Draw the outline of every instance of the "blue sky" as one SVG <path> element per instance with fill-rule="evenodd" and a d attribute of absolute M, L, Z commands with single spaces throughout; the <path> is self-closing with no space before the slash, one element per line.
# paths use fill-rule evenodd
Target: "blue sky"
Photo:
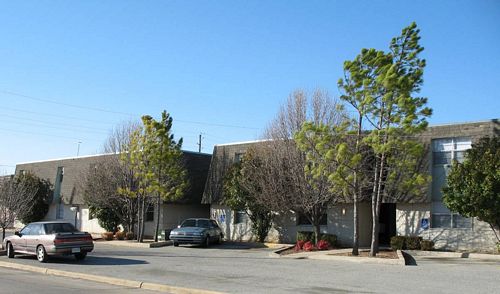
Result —
<path fill-rule="evenodd" d="M 75 156 L 80 142 L 80 155 L 98 154 L 110 129 L 118 123 L 148 114 L 158 117 L 164 108 L 173 116 L 175 137 L 183 137 L 185 150 L 197 150 L 198 133 L 203 133 L 203 152 L 211 153 L 214 144 L 257 139 L 292 90 L 301 89 L 311 92 L 319 88 L 338 98 L 337 80 L 342 74 L 342 61 L 354 58 L 362 48 L 386 49 L 391 38 L 398 35 L 403 27 L 415 20 L 421 30 L 424 57 L 427 61 L 422 94 L 429 98 L 429 105 L 435 110 L 430 124 L 484 120 L 500 117 L 500 1 L 355 1 L 269 1 L 0 1 L 0 174 L 11 173 L 16 163 L 64 157 Z"/>

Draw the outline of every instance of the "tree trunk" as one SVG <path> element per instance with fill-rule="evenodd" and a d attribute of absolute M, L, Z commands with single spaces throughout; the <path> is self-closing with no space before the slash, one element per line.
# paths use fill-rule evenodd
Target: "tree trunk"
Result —
<path fill-rule="evenodd" d="M 354 201 L 353 210 L 353 223 L 354 227 L 353 236 L 353 242 L 352 255 L 354 256 L 358 256 L 359 254 L 359 204 L 358 202 L 357 191 L 354 196 L 353 203 Z"/>
<path fill-rule="evenodd" d="M 371 243 L 370 254 L 368 254 L 372 257 L 375 257 L 378 250 L 378 244 L 379 224 L 379 220 L 378 215 L 376 212 L 376 208 L 373 206 L 375 206 L 376 198 L 374 202 L 372 199 L 372 238 Z"/>
<path fill-rule="evenodd" d="M 138 196 L 137 199 L 137 232 L 136 239 L 139 243 L 141 231 L 141 218 L 140 214 L 142 210 L 141 209 L 141 196 Z"/>
<path fill-rule="evenodd" d="M 160 233 L 159 230 L 160 219 L 161 211 L 161 196 L 159 195 L 157 196 L 156 211 L 156 226 L 155 231 L 154 242 L 158 242 L 158 234 Z"/>
<path fill-rule="evenodd" d="M 372 234 L 371 243 L 370 256 L 374 257 L 377 253 L 373 250 L 375 247 L 375 243 L 379 241 L 375 239 L 379 238 L 378 237 L 378 216 L 376 212 L 377 195 L 378 181 L 378 174 L 379 160 L 377 156 L 375 162 L 375 163 L 373 187 L 371 200 L 372 220 Z"/>
<path fill-rule="evenodd" d="M 2 241 L 1 239 L 2 243 L 5 238 L 5 227 L 2 227 Z"/>
<path fill-rule="evenodd" d="M 320 229 L 320 219 L 318 219 L 318 223 L 314 225 L 315 244 L 317 244 L 320 239 L 321 234 Z"/>
<path fill-rule="evenodd" d="M 379 241 L 379 228 L 380 228 L 379 224 L 380 210 L 382 199 L 382 184 L 383 180 L 382 180 L 385 164 L 385 153 L 382 153 L 380 160 L 380 164 L 379 171 L 376 196 L 372 201 L 372 214 L 373 218 L 372 233 L 372 239 L 370 251 L 370 256 L 374 257 L 378 253 Z"/>
<path fill-rule="evenodd" d="M 139 242 L 142 243 L 144 239 L 145 218 L 146 206 L 146 202 L 145 198 L 147 197 L 143 196 L 141 202 L 141 214 L 140 231 Z"/>
<path fill-rule="evenodd" d="M 494 233 L 498 243 L 500 243 L 500 239 L 499 235 L 496 230 L 494 226 L 490 223 L 489 224 Z"/>
<path fill-rule="evenodd" d="M 361 189 L 359 184 L 358 173 L 359 169 L 357 166 L 354 172 L 353 186 L 354 188 L 353 207 L 353 241 L 352 256 L 359 256 L 359 203 L 358 201 L 361 197 Z M 357 131 L 356 143 L 355 150 L 355 154 L 358 154 L 360 150 L 360 144 L 362 125 L 362 121 L 363 117 L 361 112 L 359 112 Z"/>

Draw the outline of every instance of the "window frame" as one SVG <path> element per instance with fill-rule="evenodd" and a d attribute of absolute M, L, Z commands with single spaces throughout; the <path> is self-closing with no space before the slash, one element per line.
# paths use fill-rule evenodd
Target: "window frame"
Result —
<path fill-rule="evenodd" d="M 313 225 L 304 214 L 300 213 L 297 213 L 296 216 L 296 225 L 299 226 L 313 226 Z M 322 216 L 320 226 L 327 226 L 328 224 L 328 213 L 324 213 Z"/>
<path fill-rule="evenodd" d="M 155 205 L 148 205 L 145 213 L 144 220 L 146 222 L 152 222 L 154 221 L 155 213 Z"/>
<path fill-rule="evenodd" d="M 471 148 L 472 142 L 472 137 L 468 136 L 458 136 L 456 137 L 450 137 L 434 138 L 431 143 L 432 147 L 432 174 L 433 178 L 431 186 L 431 191 L 433 191 L 438 188 L 433 185 L 435 184 L 434 171 L 436 167 L 444 167 L 446 178 L 450 168 L 454 161 L 463 162 L 466 152 Z M 468 230 L 473 229 L 473 218 L 468 218 L 452 211 L 444 212 L 434 212 L 431 208 L 430 228 L 443 229 L 466 229 Z M 450 221 L 448 226 L 435 226 L 434 216 L 449 216 Z M 458 216 L 468 220 L 469 225 L 466 227 L 457 227 L 455 224 L 459 222 L 452 220 Z M 432 203 L 442 203 L 442 200 L 431 192 L 431 198 Z M 439 189 L 440 191 L 446 184 L 446 179 L 445 177 L 443 184 Z M 437 158 L 442 159 L 438 162 L 435 162 Z M 442 142 L 440 146 L 440 142 Z"/>
<path fill-rule="evenodd" d="M 243 224 L 247 222 L 248 218 L 248 216 L 245 210 L 234 210 L 233 213 L 234 217 L 233 218 L 233 224 Z"/>
<path fill-rule="evenodd" d="M 456 213 L 450 212 L 452 213 L 431 213 L 431 217 L 430 228 L 435 229 L 457 229 L 468 230 L 472 230 L 474 225 L 474 218 L 468 218 L 459 214 L 460 213 Z M 449 216 L 450 220 L 449 221 L 449 225 L 447 226 L 437 226 L 435 225 L 434 216 Z M 457 226 L 458 221 L 453 220 L 457 217 L 460 217 L 466 220 L 468 220 L 469 225 L 467 226 Z"/>

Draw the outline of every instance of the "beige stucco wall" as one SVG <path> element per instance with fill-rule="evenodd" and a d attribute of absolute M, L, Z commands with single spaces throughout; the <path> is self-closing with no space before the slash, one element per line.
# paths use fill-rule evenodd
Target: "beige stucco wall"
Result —
<path fill-rule="evenodd" d="M 87 208 L 82 208 L 81 210 L 80 208 L 80 213 L 79 217 L 81 217 L 81 231 L 85 231 L 91 233 L 97 234 L 105 232 L 105 229 L 100 226 L 97 218 L 89 219 L 90 213 L 89 209 Z"/>
<path fill-rule="evenodd" d="M 431 228 L 426 230 L 420 229 L 420 222 L 422 218 L 430 218 L 431 204 L 402 204 L 397 204 L 396 216 L 397 226 L 397 235 L 417 235 L 435 242 L 435 248 L 438 249 L 460 251 L 493 251 L 495 248 L 496 239 L 493 232 L 487 223 L 480 221 L 475 218 L 472 221 L 472 228 Z"/>
<path fill-rule="evenodd" d="M 188 218 L 209 218 L 209 205 L 173 204 L 163 204 L 161 209 L 160 220 L 160 230 L 170 230 L 177 227 L 182 221 Z M 157 215 L 155 212 L 154 216 L 154 220 L 152 221 L 145 222 L 145 228 L 144 233 L 146 237 L 153 237 L 155 232 L 156 227 L 156 221 Z"/>
<path fill-rule="evenodd" d="M 209 218 L 209 209 L 208 205 L 171 204 L 164 204 L 162 207 L 162 211 L 160 221 L 160 229 L 173 229 L 185 219 L 192 217 Z M 89 219 L 90 215 L 89 208 L 85 205 L 80 205 L 80 210 L 77 216 L 77 228 L 80 230 L 95 234 L 99 234 L 106 231 L 99 224 L 97 218 Z M 64 209 L 62 221 L 65 221 L 73 224 L 75 221 L 75 212 L 70 210 L 71 205 L 63 205 Z M 156 213 L 155 215 L 155 219 L 145 223 L 145 235 L 151 238 L 154 234 L 156 221 Z M 43 220 L 48 221 L 56 220 L 56 212 L 57 204 L 51 204 L 49 207 L 49 211 Z M 25 225 L 19 223 L 16 227 L 21 227 Z"/>
<path fill-rule="evenodd" d="M 245 223 L 234 224 L 234 213 L 231 209 L 226 206 L 220 205 L 211 205 L 210 213 L 210 217 L 216 221 L 219 225 L 223 232 L 226 240 L 244 241 L 248 241 L 252 240 L 253 236 L 250 229 L 251 228 L 251 224 L 249 220 Z"/>
<path fill-rule="evenodd" d="M 209 218 L 209 205 L 200 205 L 178 204 L 167 204 L 163 205 L 162 212 L 162 218 L 161 222 L 165 229 L 171 229 L 175 228 L 184 220 L 188 218 Z"/>
<path fill-rule="evenodd" d="M 353 226 L 353 212 L 352 205 L 339 205 L 328 210 L 328 218 L 327 225 L 320 228 L 322 233 L 335 234 L 341 246 L 349 246 L 352 244 Z M 255 239 L 251 231 L 251 221 L 247 218 L 245 223 L 234 224 L 234 211 L 225 206 L 219 205 L 211 205 L 211 217 L 217 221 L 224 232 L 226 239 L 240 241 L 250 241 Z M 291 243 L 295 243 L 298 231 L 313 231 L 312 225 L 296 225 L 296 215 L 292 212 L 278 214 L 275 217 L 273 227 L 270 231 L 266 241 L 270 242 Z M 364 203 L 360 205 L 360 246 L 365 247 L 370 246 L 371 234 L 371 212 L 369 203 Z"/>
<path fill-rule="evenodd" d="M 339 245 L 347 247 L 352 246 L 354 226 L 353 221 L 354 212 L 352 204 L 345 204 L 343 205 L 337 205 L 329 210 L 328 219 L 328 233 L 337 235 Z M 369 203 L 359 203 L 359 247 L 366 247 L 370 246 L 371 238 L 372 221 L 371 218 L 371 207 Z"/>

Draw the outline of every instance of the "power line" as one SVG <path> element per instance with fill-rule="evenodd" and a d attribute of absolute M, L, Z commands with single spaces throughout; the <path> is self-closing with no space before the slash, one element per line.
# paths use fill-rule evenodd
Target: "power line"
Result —
<path fill-rule="evenodd" d="M 39 98 L 31 96 L 4 90 L 0 90 L 0 93 L 19 97 L 36 101 L 41 102 L 50 103 L 52 104 L 65 106 L 75 108 L 101 112 L 117 114 L 136 117 L 140 115 L 130 113 L 115 111 L 110 110 L 96 107 L 92 107 L 73 104 L 56 101 L 51 99 Z M 212 123 L 196 121 L 178 119 L 174 119 L 175 122 L 203 125 L 211 126 L 232 128 L 247 129 L 259 130 L 260 128 L 227 124 Z"/>
<path fill-rule="evenodd" d="M 24 98 L 36 101 L 48 103 L 70 107 L 74 108 L 83 109 L 108 113 L 118 114 L 130 116 L 134 116 L 134 114 L 122 112 L 103 109 L 101 108 L 84 106 L 73 104 L 68 103 L 60 102 L 54 100 L 39 98 L 22 94 L 17 93 L 3 90 L 0 90 L 0 93 L 4 93 L 5 94 Z"/>
<path fill-rule="evenodd" d="M 31 114 L 45 116 L 60 118 L 73 120 L 90 122 L 95 123 L 102 124 L 113 125 L 116 123 L 114 122 L 108 122 L 92 120 L 87 119 L 78 117 L 66 116 L 53 113 L 47 113 L 31 111 L 8 107 L 2 106 L 2 110 L 8 110 L 18 112 Z"/>
<path fill-rule="evenodd" d="M 59 131 L 68 132 L 81 132 L 93 134 L 104 135 L 109 134 L 106 132 L 100 132 L 89 130 L 82 129 L 68 128 L 63 127 L 59 126 L 50 125 L 49 123 L 44 123 L 47 125 L 41 125 L 41 123 L 37 123 L 23 122 L 24 127 L 25 126 L 32 126 L 42 128 L 47 128 L 54 129 Z"/>
<path fill-rule="evenodd" d="M 50 122 L 28 118 L 24 118 L 15 116 L 7 115 L 3 114 L 5 115 L 2 116 L 14 119 L 26 121 L 30 121 L 47 125 L 51 125 L 46 127 L 51 127 L 55 124 L 59 124 L 61 122 L 56 122 L 52 121 Z M 85 126 L 70 124 L 64 123 L 64 126 L 74 127 L 76 128 L 92 130 L 97 131 L 104 134 L 108 132 L 107 131 L 100 128 L 87 127 Z M 35 124 L 30 124 L 33 125 Z"/>
<path fill-rule="evenodd" d="M 78 140 L 82 140 L 82 138 L 78 138 L 63 136 L 48 134 L 33 132 L 17 130 L 8 129 L 4 128 L 0 128 L 0 132 L 1 131 L 12 133 L 19 133 L 24 134 L 37 135 L 49 137 L 55 137 L 70 140 L 74 141 Z M 87 140 L 89 139 L 83 141 L 89 141 L 98 142 L 95 140 Z"/>

